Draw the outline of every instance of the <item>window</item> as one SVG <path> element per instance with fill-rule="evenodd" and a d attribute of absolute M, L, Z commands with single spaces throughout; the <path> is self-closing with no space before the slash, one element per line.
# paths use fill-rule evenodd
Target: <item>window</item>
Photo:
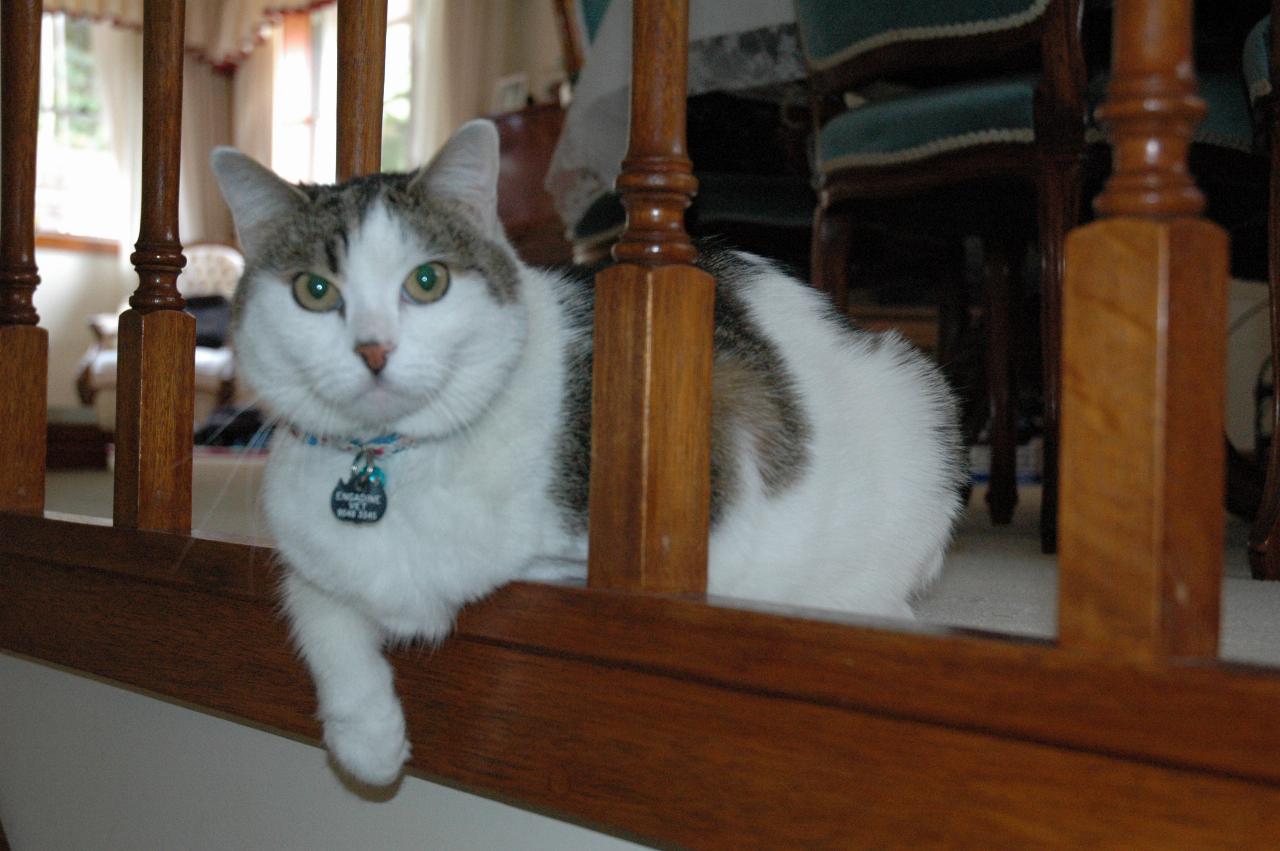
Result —
<path fill-rule="evenodd" d="M 337 91 L 337 12 L 331 4 L 315 12 L 286 15 L 278 30 L 272 161 L 272 168 L 288 180 L 321 182 L 333 180 L 335 169 Z M 386 170 L 405 170 L 412 165 L 408 162 L 411 127 L 413 0 L 389 0 L 384 92 L 382 166 Z"/>
<path fill-rule="evenodd" d="M 92 23 L 53 13 L 43 15 L 42 29 L 37 160 L 35 226 L 37 231 L 109 239 L 116 239 L 118 179 L 116 159 L 110 145 L 110 139 L 94 71 L 92 51 Z"/>
<path fill-rule="evenodd" d="M 382 168 L 389 171 L 406 170 L 411 166 L 408 161 L 410 133 L 412 66 L 412 42 L 413 34 L 411 0 L 390 0 L 388 7 L 388 18 L 384 88 L 382 144 Z"/>

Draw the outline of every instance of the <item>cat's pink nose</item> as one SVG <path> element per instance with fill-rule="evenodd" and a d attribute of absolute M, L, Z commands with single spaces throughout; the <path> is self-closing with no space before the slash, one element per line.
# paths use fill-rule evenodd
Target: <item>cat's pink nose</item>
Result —
<path fill-rule="evenodd" d="M 375 375 L 379 374 L 385 366 L 392 348 L 379 343 L 362 343 L 355 346 L 355 351 L 362 359 L 370 371 Z"/>

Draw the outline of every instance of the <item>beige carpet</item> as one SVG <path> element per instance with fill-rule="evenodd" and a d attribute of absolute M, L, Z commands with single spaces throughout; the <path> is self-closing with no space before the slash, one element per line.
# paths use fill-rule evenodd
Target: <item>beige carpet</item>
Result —
<path fill-rule="evenodd" d="M 1053 637 L 1056 627 L 1056 558 L 1039 554 L 1037 531 L 1039 488 L 1025 486 L 1012 525 L 994 528 L 987 518 L 982 490 L 976 490 L 956 539 L 942 578 L 916 608 L 922 621 L 1020 635 Z M 1245 552 L 1246 525 L 1234 519 L 1228 523 L 1223 604 L 1222 655 L 1232 660 L 1280 666 L 1280 582 L 1266 583 L 1250 580 Z M 260 538 L 267 536 L 255 507 L 262 464 L 258 459 L 246 460 L 234 455 L 202 454 L 196 460 L 193 493 L 193 524 L 204 531 Z M 112 476 L 105 472 L 53 472 L 47 479 L 47 508 L 52 511 L 110 517 Z"/>

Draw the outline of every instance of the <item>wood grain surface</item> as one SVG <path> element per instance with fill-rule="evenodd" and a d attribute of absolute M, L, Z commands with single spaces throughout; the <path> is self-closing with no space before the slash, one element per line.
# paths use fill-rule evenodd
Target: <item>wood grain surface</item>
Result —
<path fill-rule="evenodd" d="M 336 168 L 338 182 L 355 176 L 378 172 L 381 165 L 382 116 L 385 67 L 387 0 L 338 0 L 338 107 Z"/>
<path fill-rule="evenodd" d="M 181 309 L 186 305 L 175 284 L 185 263 L 178 237 L 178 193 L 180 172 L 183 41 L 185 0 L 145 0 L 144 13 L 142 209 L 139 239 L 131 257 L 140 281 L 119 321 L 116 406 L 116 457 L 113 512 L 115 523 L 121 527 L 185 532 L 190 529 L 193 423 L 195 321 Z"/>
<path fill-rule="evenodd" d="M 490 630 L 521 609 L 512 594 L 555 601 L 580 596 L 578 613 L 556 625 L 542 618 L 536 645 L 480 633 L 472 623 L 437 651 L 410 648 L 394 654 L 397 687 L 406 702 L 415 773 L 650 842 L 691 847 L 913 847 L 923 844 L 999 846 L 1113 844 L 1135 847 L 1265 846 L 1280 830 L 1280 792 L 1274 736 L 1255 726 L 1250 771 L 1226 771 L 1186 757 L 1175 732 L 1199 737 L 1202 753 L 1225 754 L 1237 732 L 1280 698 L 1280 681 L 1255 672 L 1207 668 L 1193 688 L 1174 670 L 1117 666 L 1054 651 L 1009 647 L 1008 669 L 994 672 L 950 651 L 964 639 L 905 636 L 826 624 L 849 647 L 875 647 L 868 635 L 884 636 L 881 671 L 856 654 L 840 665 L 829 655 L 811 670 L 845 671 L 836 685 L 816 677 L 809 687 L 840 692 L 860 678 L 894 680 L 942 712 L 968 690 L 973 716 L 983 716 L 1010 696 L 1040 710 L 1044 730 L 1106 721 L 1097 708 L 1156 730 L 1167 751 L 1142 759 L 1106 746 L 1052 743 L 1007 727 L 1005 718 L 982 725 L 948 723 L 859 701 L 815 697 L 787 680 L 788 659 L 804 659 L 808 635 L 773 615 L 733 612 L 686 601 L 539 586 L 516 586 L 486 604 Z M 0 647 L 314 741 L 318 737 L 310 686 L 272 605 L 122 575 L 0 555 Z M 653 628 L 636 634 L 630 621 L 566 650 L 541 637 L 574 635 L 581 623 L 607 628 L 610 596 Z M 693 636 L 710 627 L 721 644 L 711 654 L 698 642 L 647 663 L 622 663 L 609 656 L 679 647 L 681 619 Z M 772 683 L 737 674 L 735 665 L 754 662 L 783 673 Z M 785 641 L 766 647 L 734 636 L 766 633 L 772 620 Z M 914 642 L 931 643 L 931 661 L 910 673 Z M 1163 680 L 1173 685 L 1143 701 L 1144 688 Z M 669 606 L 674 618 L 638 609 Z M 980 655 L 995 645 L 972 640 Z"/>
<path fill-rule="evenodd" d="M 634 58 L 630 146 L 616 185 L 628 214 L 626 229 L 612 251 L 617 264 L 596 276 L 590 493 L 589 580 L 593 587 L 676 593 L 705 592 L 710 500 L 710 423 L 715 284 L 710 276 L 690 265 L 697 255 L 682 222 L 696 185 L 685 149 L 685 50 L 666 51 L 664 62 L 650 61 L 661 49 L 687 43 L 687 0 L 637 0 L 633 12 Z"/>
<path fill-rule="evenodd" d="M 46 408 L 48 348 L 48 333 L 46 329 L 28 325 L 0 325 L 0 512 L 8 511 L 37 516 L 44 510 L 45 488 L 45 467 L 47 448 Z"/>
<path fill-rule="evenodd" d="M 0 28 L 5 34 L 5 48 L 0 59 L 0 145 L 4 166 L 4 191 L 0 197 L 0 510 L 34 514 L 43 511 L 46 444 L 46 398 L 48 331 L 35 326 L 39 318 L 32 299 L 39 281 L 34 256 L 34 218 L 41 3 L 18 0 L 0 5 Z"/>
<path fill-rule="evenodd" d="M 1224 390 L 1228 245 L 1223 230 L 1198 218 L 1204 200 L 1187 170 L 1186 156 L 1192 131 L 1204 113 L 1191 63 L 1191 0 L 1155 4 L 1129 1 L 1116 3 L 1114 73 L 1101 115 L 1113 139 L 1114 170 L 1095 206 L 1107 218 L 1074 232 L 1068 239 L 1064 298 L 1061 544 L 1059 614 L 1060 640 L 1065 646 L 1127 656 L 1215 655 L 1218 640 L 1224 529 Z"/>

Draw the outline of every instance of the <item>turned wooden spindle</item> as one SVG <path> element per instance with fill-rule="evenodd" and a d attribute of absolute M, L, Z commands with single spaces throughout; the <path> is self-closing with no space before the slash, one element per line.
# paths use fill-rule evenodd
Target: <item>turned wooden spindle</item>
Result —
<path fill-rule="evenodd" d="M 1170 656 L 1210 656 L 1217 651 L 1223 534 L 1223 425 L 1228 245 L 1221 229 L 1196 217 L 1204 203 L 1186 168 L 1190 135 L 1204 108 L 1197 95 L 1191 54 L 1192 0 L 1116 0 L 1114 70 L 1106 106 L 1099 111 L 1112 136 L 1115 170 L 1095 207 L 1106 218 L 1072 233 L 1068 240 L 1064 314 L 1059 628 L 1063 646 L 1145 661 Z"/>
<path fill-rule="evenodd" d="M 612 252 L 618 264 L 597 275 L 593 382 L 590 502 L 589 584 L 598 587 L 677 593 L 705 592 L 709 504 L 710 438 L 709 426 L 714 296 L 714 279 L 689 264 L 697 257 L 683 224 L 683 214 L 696 187 L 685 146 L 687 0 L 636 0 L 634 9 L 631 143 L 617 185 L 627 212 L 627 228 Z M 674 56 L 673 62 L 644 61 L 651 56 Z"/>
<path fill-rule="evenodd" d="M 0 7 L 0 27 L 5 39 L 0 68 L 0 151 L 3 165 L 3 192 L 0 196 L 0 446 L 0 511 L 40 514 L 44 507 L 44 470 L 46 451 L 46 416 L 48 343 L 47 330 L 37 327 L 38 316 L 32 300 L 39 278 L 34 258 L 34 218 L 40 41 L 42 4 L 39 0 L 6 0 Z"/>
<path fill-rule="evenodd" d="M 119 527 L 188 532 L 191 521 L 195 320 L 181 310 L 185 304 L 175 284 L 185 262 L 178 238 L 178 207 L 185 0 L 146 0 L 144 11 L 142 210 L 139 237 L 131 257 L 140 282 L 119 322 L 118 349 L 114 522 Z"/>
<path fill-rule="evenodd" d="M 380 171 L 387 9 L 387 0 L 338 0 L 338 108 L 336 168 L 338 181 Z"/>
<path fill-rule="evenodd" d="M 1269 47 L 1269 63 L 1271 91 L 1263 101 L 1270 161 L 1269 184 L 1269 205 L 1268 272 L 1272 295 L 1270 305 L 1273 364 L 1280 362 L 1276 355 L 1280 353 L 1280 300 L 1274 296 L 1280 276 L 1280 222 L 1275 221 L 1280 209 L 1280 0 L 1273 0 Z M 1249 557 L 1254 578 L 1280 580 L 1280 487 L 1280 453 L 1274 443 L 1269 458 L 1263 501 L 1251 531 L 1249 542 Z M 1273 393 L 1272 403 L 1273 423 L 1280 423 L 1280 393 Z"/>

